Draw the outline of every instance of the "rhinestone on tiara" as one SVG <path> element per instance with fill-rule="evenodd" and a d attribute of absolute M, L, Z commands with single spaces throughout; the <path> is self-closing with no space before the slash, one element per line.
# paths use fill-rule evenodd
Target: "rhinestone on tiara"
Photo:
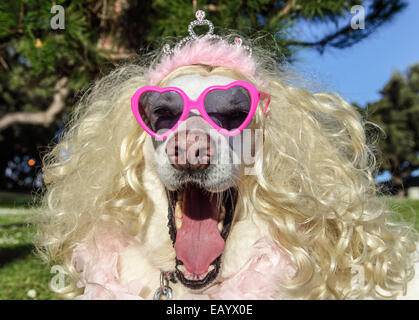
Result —
<path fill-rule="evenodd" d="M 205 19 L 205 13 L 202 9 L 195 12 L 196 20 L 190 22 L 188 28 L 189 36 L 182 39 L 176 44 L 174 48 L 170 48 L 170 44 L 165 43 L 162 49 L 164 54 L 169 55 L 173 54 L 175 48 L 179 48 L 187 42 L 201 38 L 206 37 L 206 38 L 217 39 L 225 41 L 221 36 L 213 34 L 214 30 L 214 24 L 209 20 Z M 249 58 L 252 54 L 252 49 L 248 46 L 242 44 L 242 39 L 236 36 L 234 44 L 229 44 L 232 46 L 240 47 L 248 51 Z M 205 25 L 209 27 L 208 32 L 202 35 L 197 35 L 194 30 L 194 26 L 202 26 Z"/>

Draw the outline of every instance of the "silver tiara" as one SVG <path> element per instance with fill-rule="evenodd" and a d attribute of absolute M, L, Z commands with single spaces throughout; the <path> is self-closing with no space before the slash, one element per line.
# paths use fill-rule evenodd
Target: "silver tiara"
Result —
<path fill-rule="evenodd" d="M 176 44 L 174 48 L 170 48 L 170 44 L 164 44 L 162 49 L 165 55 L 169 55 L 173 53 L 175 48 L 179 48 L 189 41 L 195 40 L 199 38 L 203 38 L 204 37 L 212 39 L 217 39 L 225 41 L 221 36 L 213 34 L 214 30 L 214 24 L 209 20 L 205 19 L 205 13 L 202 9 L 195 12 L 196 20 L 190 22 L 188 28 L 189 36 L 182 39 Z M 252 49 L 248 46 L 242 44 L 242 38 L 236 37 L 234 41 L 234 44 L 230 44 L 231 46 L 240 47 L 248 51 L 249 58 L 252 54 Z M 201 35 L 197 35 L 194 30 L 194 26 L 201 26 L 206 24 L 209 28 L 206 34 Z"/>

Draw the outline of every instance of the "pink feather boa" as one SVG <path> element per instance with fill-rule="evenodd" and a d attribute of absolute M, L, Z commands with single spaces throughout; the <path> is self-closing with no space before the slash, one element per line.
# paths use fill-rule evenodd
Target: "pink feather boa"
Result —
<path fill-rule="evenodd" d="M 121 252 L 130 245 L 135 243 L 134 239 L 127 238 L 121 231 L 110 227 L 105 228 L 98 235 L 94 240 L 83 243 L 76 247 L 73 253 L 73 262 L 80 275 L 81 280 L 77 287 L 84 287 L 84 293 L 75 299 L 104 299 L 143 300 L 138 294 L 142 289 L 141 279 L 132 279 L 127 286 L 121 285 L 117 266 Z M 181 299 L 247 299 L 251 300 L 262 299 L 272 299 L 274 294 L 278 294 L 282 282 L 292 278 L 296 272 L 295 264 L 289 258 L 272 240 L 265 237 L 258 240 L 254 245 L 254 254 L 243 266 L 239 272 L 227 278 L 218 279 L 216 283 L 198 294 L 186 294 Z"/>
<path fill-rule="evenodd" d="M 247 51 L 240 47 L 234 46 L 229 44 L 225 41 L 213 41 L 205 37 L 197 40 L 191 41 L 180 48 L 175 48 L 173 55 L 164 56 L 161 60 L 154 68 L 150 68 L 147 75 L 150 85 L 156 85 L 167 75 L 178 68 L 185 66 L 196 64 L 204 64 L 214 66 L 218 66 L 227 67 L 231 69 L 236 70 L 257 84 L 263 86 L 264 82 L 261 78 L 256 75 L 257 67 L 257 63 L 255 59 L 249 56 Z"/>

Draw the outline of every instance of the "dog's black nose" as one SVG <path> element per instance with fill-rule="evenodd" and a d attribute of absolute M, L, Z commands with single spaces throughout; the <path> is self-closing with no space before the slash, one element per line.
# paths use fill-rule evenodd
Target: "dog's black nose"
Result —
<path fill-rule="evenodd" d="M 200 130 L 186 130 L 177 133 L 171 137 L 166 146 L 166 152 L 172 165 L 177 169 L 182 170 L 203 170 L 208 167 L 215 152 L 215 146 L 209 134 L 206 133 Z"/>

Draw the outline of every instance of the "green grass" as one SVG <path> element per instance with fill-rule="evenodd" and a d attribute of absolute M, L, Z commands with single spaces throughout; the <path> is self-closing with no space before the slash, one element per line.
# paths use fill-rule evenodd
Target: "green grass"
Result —
<path fill-rule="evenodd" d="M 32 243 L 32 235 L 35 230 L 33 226 L 27 223 L 28 219 L 33 212 L 29 207 L 31 202 L 30 195 L 12 194 L 0 193 L 0 300 L 5 299 L 55 299 L 54 294 L 48 289 L 48 283 L 54 275 L 50 273 L 50 268 L 42 263 L 38 257 L 34 254 L 34 249 Z M 400 212 L 404 220 L 414 223 L 416 229 L 419 231 L 419 219 L 415 219 L 419 211 L 419 200 L 410 200 L 391 197 L 385 197 L 384 199 L 394 211 Z M 30 289 L 36 290 L 37 294 L 35 298 L 30 298 L 27 294 Z M 394 217 L 398 220 L 397 216 Z"/>
<path fill-rule="evenodd" d="M 411 200 L 402 198 L 394 197 L 385 197 L 384 200 L 389 206 L 392 210 L 401 214 L 403 220 L 407 222 L 412 223 L 415 227 L 415 229 L 419 231 L 419 200 Z M 399 217 L 395 216 L 395 221 L 400 221 Z"/>
<path fill-rule="evenodd" d="M 0 208 L 13 208 L 17 207 L 22 208 L 28 208 L 32 206 L 33 204 L 33 198 L 31 194 L 25 193 L 0 192 Z"/>
<path fill-rule="evenodd" d="M 18 214 L 0 214 L 0 300 L 7 299 L 36 299 L 34 300 L 54 299 L 54 294 L 48 289 L 48 283 L 54 274 L 49 274 L 49 269 L 46 265 L 42 264 L 39 258 L 34 253 L 34 248 L 32 244 L 32 236 L 34 231 L 34 227 L 28 224 L 27 220 L 30 216 L 32 210 L 26 209 L 21 209 Z M 29 290 L 35 290 L 37 294 L 34 298 L 29 297 L 27 294 Z"/>

